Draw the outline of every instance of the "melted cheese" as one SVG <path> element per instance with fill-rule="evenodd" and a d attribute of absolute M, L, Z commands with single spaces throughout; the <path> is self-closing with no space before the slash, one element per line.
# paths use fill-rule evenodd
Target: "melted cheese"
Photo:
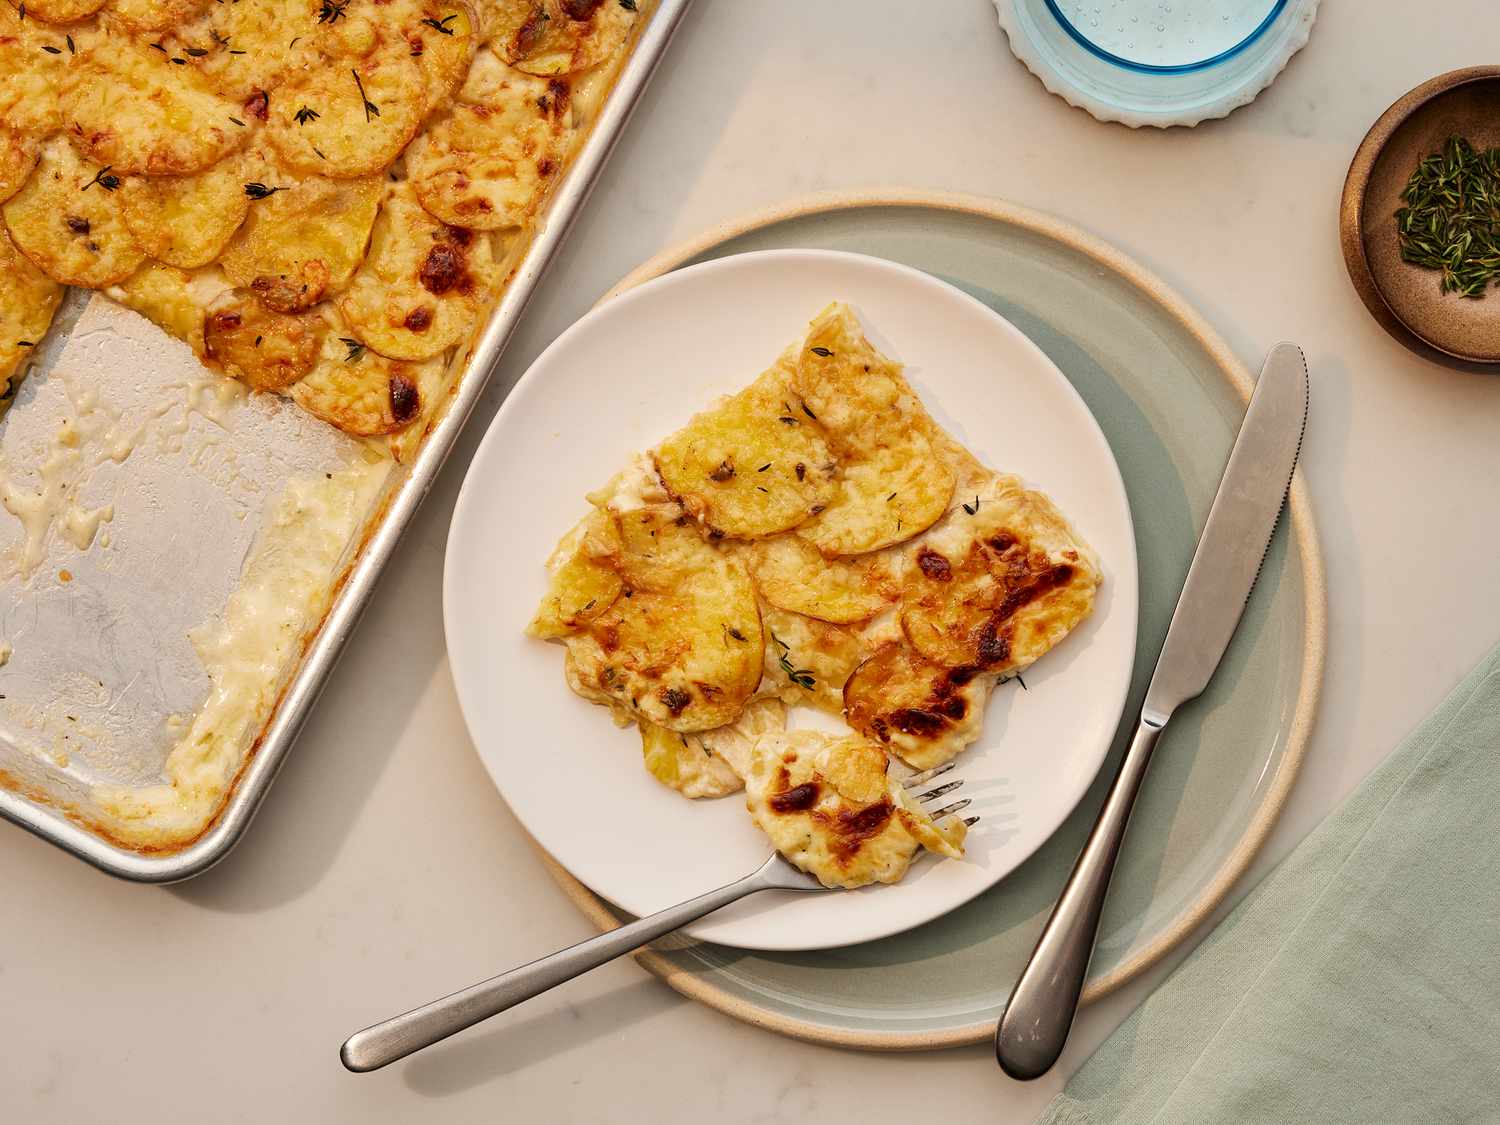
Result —
<path fill-rule="evenodd" d="M 208 697 L 166 760 L 164 784 L 141 788 L 101 787 L 93 794 L 105 812 L 119 820 L 121 833 L 138 844 L 191 838 L 212 819 L 237 771 L 258 725 L 266 720 L 308 631 L 316 628 L 330 600 L 336 570 L 352 537 L 362 524 L 391 464 L 379 459 L 337 472 L 292 480 L 276 502 L 271 518 L 223 614 L 189 634 L 211 682 Z"/>

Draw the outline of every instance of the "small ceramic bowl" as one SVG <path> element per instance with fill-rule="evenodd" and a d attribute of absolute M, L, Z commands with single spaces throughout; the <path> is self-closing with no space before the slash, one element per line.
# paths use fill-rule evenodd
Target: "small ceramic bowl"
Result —
<path fill-rule="evenodd" d="M 1356 151 L 1345 182 L 1340 213 L 1341 242 L 1345 261 L 1356 290 L 1373 316 L 1400 342 L 1429 358 L 1446 357 L 1475 364 L 1500 364 L 1500 289 L 1492 287 L 1481 300 L 1441 293 L 1438 273 L 1402 261 L 1394 214 L 1401 205 L 1401 194 L 1420 159 L 1441 149 L 1449 136 L 1463 136 L 1477 148 L 1500 146 L 1500 65 L 1453 70 L 1424 83 L 1399 99 L 1377 120 Z"/>

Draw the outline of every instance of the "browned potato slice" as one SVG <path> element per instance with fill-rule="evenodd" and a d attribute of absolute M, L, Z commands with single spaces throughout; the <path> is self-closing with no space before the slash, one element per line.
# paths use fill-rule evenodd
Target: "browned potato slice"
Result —
<path fill-rule="evenodd" d="M 496 229 L 520 225 L 530 217 L 546 186 L 560 169 L 571 131 L 568 88 L 562 79 L 543 80 L 513 70 L 485 50 L 464 90 L 464 98 L 433 120 L 407 153 L 407 173 L 424 208 L 444 223 L 474 229 Z M 475 81 L 481 72 L 487 76 L 484 81 Z"/>
<path fill-rule="evenodd" d="M 425 359 L 435 356 L 463 340 L 478 322 L 496 277 L 488 238 L 459 229 L 446 227 L 423 211 L 408 183 L 394 186 L 375 223 L 368 254 L 339 305 L 355 336 L 383 355 L 399 359 Z"/>
<path fill-rule="evenodd" d="M 827 560 L 803 537 L 792 533 L 753 542 L 749 556 L 752 573 L 761 596 L 774 606 L 828 622 L 848 625 L 866 620 L 895 601 L 900 589 L 890 569 L 890 559 L 881 554 L 845 560 Z"/>
<path fill-rule="evenodd" d="M 64 287 L 52 280 L 20 253 L 10 239 L 0 231 L 0 275 L 6 279 L 4 285 L 0 285 L 0 412 L 7 408 L 13 399 L 22 372 L 49 329 L 53 316 L 64 293 Z"/>
<path fill-rule="evenodd" d="M 241 106 L 235 115 L 252 127 L 268 113 L 270 92 L 280 92 L 283 78 L 293 67 L 314 57 L 308 46 L 317 24 L 318 0 L 240 0 L 236 3 L 214 3 L 195 21 L 176 25 L 177 31 L 161 40 L 169 58 L 183 58 L 187 66 L 201 75 L 211 89 Z"/>
<path fill-rule="evenodd" d="M 253 288 L 271 308 L 287 312 L 309 307 L 325 296 L 338 293 L 347 286 L 363 258 L 384 189 L 380 177 L 372 176 L 353 180 L 310 179 L 265 185 L 281 189 L 250 203 L 249 214 L 238 233 L 224 251 L 220 262 L 227 276 L 238 286 Z"/>
<path fill-rule="evenodd" d="M 35 136 L 44 136 L 61 128 L 63 124 L 63 101 L 69 86 L 69 67 L 74 58 L 66 49 L 66 32 L 60 28 L 52 28 L 34 19 L 21 20 L 15 7 L 8 3 L 0 3 L 0 127 Z"/>
<path fill-rule="evenodd" d="M 962 821 L 950 818 L 940 828 L 888 773 L 889 757 L 882 748 L 856 736 L 836 737 L 814 729 L 766 734 L 756 741 L 746 782 L 747 805 L 752 818 L 791 863 L 817 877 L 825 886 L 852 888 L 877 882 L 894 883 L 904 875 L 917 851 L 922 847 L 953 858 L 961 857 L 966 828 Z"/>
<path fill-rule="evenodd" d="M 146 256 L 127 228 L 116 193 L 105 184 L 106 173 L 99 166 L 83 161 L 68 142 L 59 136 L 46 143 L 37 169 L 22 189 L 3 206 L 4 220 L 17 247 L 43 272 L 62 284 L 101 288 L 125 279 L 139 266 Z"/>
<path fill-rule="evenodd" d="M 545 639 L 557 639 L 576 631 L 608 609 L 624 589 L 623 580 L 611 562 L 622 550 L 620 532 L 615 520 L 605 511 L 594 509 L 560 541 L 547 563 L 550 578 L 548 591 L 527 630 L 530 635 Z"/>
<path fill-rule="evenodd" d="M 31 175 L 37 163 L 41 147 L 33 136 L 0 125 L 0 203 L 5 202 L 17 192 Z"/>
<path fill-rule="evenodd" d="M 380 172 L 393 162 L 417 132 L 427 108 L 422 73 L 403 42 L 399 48 L 374 50 L 367 58 L 324 58 L 293 72 L 272 94 L 265 126 L 266 137 L 287 166 L 305 174 L 352 178 Z"/>
<path fill-rule="evenodd" d="M 103 5 L 106 0 L 27 0 L 25 7 L 26 14 L 47 23 L 56 24 L 70 24 L 84 20 L 96 13 Z"/>
<path fill-rule="evenodd" d="M 331 330 L 324 336 L 321 354 L 314 369 L 291 389 L 291 398 L 309 412 L 347 433 L 370 436 L 390 433 L 410 423 L 421 413 L 424 394 L 429 393 L 441 362 L 411 363 L 391 360 L 370 351 L 352 337 L 337 335 Z"/>
<path fill-rule="evenodd" d="M 1025 489 L 1015 477 L 996 477 L 989 488 L 976 495 L 977 509 L 959 507 L 916 551 L 903 581 L 902 626 L 912 645 L 927 658 L 948 667 L 975 667 L 1001 672 L 1023 670 L 1061 639 L 1091 612 L 1100 574 L 1093 555 L 1046 495 Z"/>
<path fill-rule="evenodd" d="M 915 769 L 926 769 L 950 760 L 980 735 L 984 709 L 996 676 L 970 668 L 948 668 L 928 661 L 905 644 L 895 643 L 884 646 L 855 670 L 843 690 L 846 719 L 855 730 L 888 747 Z"/>
<path fill-rule="evenodd" d="M 801 530 L 826 556 L 864 553 L 899 543 L 922 532 L 942 515 L 952 498 L 956 480 L 955 470 L 933 444 L 937 429 L 902 376 L 899 366 L 880 354 L 867 342 L 849 306 L 833 303 L 813 320 L 797 361 L 790 388 L 816 414 L 842 467 L 841 490 L 819 517 Z"/>
<path fill-rule="evenodd" d="M 762 622 L 766 639 L 764 661 L 765 685 L 786 704 L 811 706 L 837 716 L 842 714 L 844 685 L 865 654 L 858 637 L 844 628 L 798 614 L 763 605 Z"/>
<path fill-rule="evenodd" d="M 706 544 L 692 525 L 672 509 L 647 508 L 619 516 L 622 547 L 612 564 L 624 581 L 624 591 L 607 610 L 565 641 L 573 663 L 572 679 L 587 686 L 586 698 L 608 698 L 614 707 L 682 734 L 707 730 L 735 721 L 761 680 L 763 634 L 752 586 L 743 565 Z"/>
<path fill-rule="evenodd" d="M 394 4 L 385 8 L 385 19 L 397 22 L 410 54 L 417 62 L 425 80 L 427 105 L 431 109 L 441 104 L 458 90 L 469 71 L 479 41 L 471 6 L 464 0 L 398 0 Z"/>
<path fill-rule="evenodd" d="M 161 53 L 117 38 L 100 38 L 89 51 L 81 53 L 69 107 L 70 135 L 88 157 L 118 174 L 183 175 L 202 171 L 243 144 L 248 136 L 248 127 L 234 123 L 242 107 L 215 94 L 189 67 L 168 65 Z"/>
<path fill-rule="evenodd" d="M 140 33 L 168 31 L 186 24 L 200 16 L 210 5 L 211 0 L 112 0 L 108 10 L 108 17 L 111 23 L 128 32 Z"/>
<path fill-rule="evenodd" d="M 172 336 L 185 342 L 201 357 L 205 354 L 204 329 L 205 311 L 191 293 L 191 275 L 176 267 L 149 261 L 129 277 L 107 291 L 110 296 L 145 316 Z"/>
<path fill-rule="evenodd" d="M 759 377 L 750 387 L 700 415 L 661 444 L 653 455 L 663 482 L 691 514 L 713 530 L 729 537 L 750 538 L 775 534 L 804 522 L 835 495 L 833 458 L 816 424 L 789 395 L 786 370 L 780 363 Z"/>
<path fill-rule="evenodd" d="M 535 0 L 529 3 L 512 0 L 481 0 L 482 21 L 498 52 L 512 65 L 528 73 L 540 75 L 563 75 L 585 70 L 607 59 L 623 45 L 638 14 L 634 6 L 628 9 L 614 0 Z"/>
<path fill-rule="evenodd" d="M 232 158 L 192 176 L 132 177 L 124 179 L 119 192 L 124 220 L 140 246 L 155 259 L 172 266 L 190 270 L 214 261 L 244 220 L 252 201 L 245 193 L 245 164 Z"/>
<path fill-rule="evenodd" d="M 234 289 L 222 295 L 209 309 L 205 324 L 205 349 L 207 357 L 218 364 L 225 372 L 259 391 L 282 392 L 313 369 L 321 348 L 326 325 L 313 313 L 290 315 L 269 310 L 245 289 Z"/>

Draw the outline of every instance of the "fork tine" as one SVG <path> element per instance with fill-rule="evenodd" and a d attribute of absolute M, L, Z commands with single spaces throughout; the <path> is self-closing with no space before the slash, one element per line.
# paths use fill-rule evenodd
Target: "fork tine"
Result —
<path fill-rule="evenodd" d="M 909 790 L 945 773 L 955 768 L 957 764 L 956 759 L 938 766 L 914 774 L 902 780 L 903 787 Z"/>
<path fill-rule="evenodd" d="M 962 799 L 930 813 L 930 817 L 935 821 L 940 819 L 945 816 L 958 812 L 968 807 L 973 802 L 969 799 Z"/>
<path fill-rule="evenodd" d="M 942 785 L 914 798 L 919 802 L 925 803 L 955 790 L 964 784 L 963 779 L 959 779 Z"/>
<path fill-rule="evenodd" d="M 966 827 L 971 827 L 980 821 L 981 817 L 977 815 L 963 819 Z"/>

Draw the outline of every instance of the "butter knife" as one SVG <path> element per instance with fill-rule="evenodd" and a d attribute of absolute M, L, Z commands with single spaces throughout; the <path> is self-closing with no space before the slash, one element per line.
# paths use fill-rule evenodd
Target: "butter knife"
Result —
<path fill-rule="evenodd" d="M 1011 1077 L 1028 1081 L 1045 1073 L 1060 1056 L 1073 1022 L 1094 947 L 1103 903 L 1133 807 L 1158 738 L 1178 707 L 1202 693 L 1214 673 L 1239 622 L 1283 508 L 1300 451 L 1308 409 L 1308 379 L 1304 355 L 1296 345 L 1281 342 L 1268 353 L 1192 561 L 1153 674 L 1134 735 L 1096 823 L 998 1023 L 995 1042 L 998 1064 Z"/>

